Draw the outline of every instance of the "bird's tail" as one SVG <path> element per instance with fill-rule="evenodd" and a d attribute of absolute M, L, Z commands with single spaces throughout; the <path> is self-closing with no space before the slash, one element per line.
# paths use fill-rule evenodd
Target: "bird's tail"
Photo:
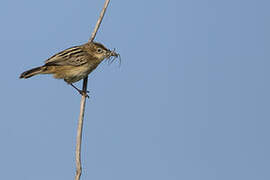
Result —
<path fill-rule="evenodd" d="M 24 78 L 26 79 L 38 74 L 43 74 L 46 69 L 46 67 L 44 66 L 39 66 L 41 67 L 37 67 L 29 70 L 22 73 L 19 78 Z"/>

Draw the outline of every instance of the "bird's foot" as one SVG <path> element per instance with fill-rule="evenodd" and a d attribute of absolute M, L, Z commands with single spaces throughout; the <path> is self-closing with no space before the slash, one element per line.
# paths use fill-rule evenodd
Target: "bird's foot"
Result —
<path fill-rule="evenodd" d="M 89 94 L 88 96 L 89 91 L 86 91 L 86 92 L 82 90 L 78 90 L 78 91 L 81 95 L 86 97 L 89 98 Z"/>
<path fill-rule="evenodd" d="M 86 94 L 90 92 L 86 90 L 86 91 L 78 89 L 77 87 L 72 84 L 69 84 L 78 91 L 81 95 L 86 97 L 89 98 L 89 96 L 90 95 Z"/>

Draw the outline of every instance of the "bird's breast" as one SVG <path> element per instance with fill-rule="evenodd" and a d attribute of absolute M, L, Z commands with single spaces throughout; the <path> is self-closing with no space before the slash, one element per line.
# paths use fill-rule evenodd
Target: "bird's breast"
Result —
<path fill-rule="evenodd" d="M 63 79 L 68 83 L 73 83 L 78 81 L 88 76 L 88 74 L 89 74 L 96 68 L 98 64 L 85 64 L 81 66 L 73 66 L 64 72 L 62 72 L 64 75 Z"/>

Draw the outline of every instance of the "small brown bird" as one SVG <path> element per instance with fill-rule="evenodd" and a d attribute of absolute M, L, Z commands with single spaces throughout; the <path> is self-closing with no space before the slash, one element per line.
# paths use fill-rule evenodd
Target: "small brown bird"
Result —
<path fill-rule="evenodd" d="M 109 58 L 114 57 L 112 61 L 120 55 L 115 52 L 108 49 L 103 45 L 99 43 L 95 42 L 88 42 L 82 45 L 69 48 L 54 55 L 45 61 L 45 64 L 42 66 L 34 68 L 24 72 L 20 76 L 20 78 L 24 78 L 26 79 L 38 74 L 53 74 L 54 78 L 62 79 L 73 87 L 81 94 L 86 93 L 76 88 L 72 83 L 76 82 L 86 77 L 90 73 L 105 59 L 112 60 Z"/>

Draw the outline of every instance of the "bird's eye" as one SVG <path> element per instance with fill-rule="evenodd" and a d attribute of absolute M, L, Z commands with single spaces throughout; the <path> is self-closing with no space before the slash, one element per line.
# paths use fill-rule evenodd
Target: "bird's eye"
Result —
<path fill-rule="evenodd" d="M 98 53 L 102 53 L 104 51 L 100 48 L 98 48 L 97 51 Z"/>

